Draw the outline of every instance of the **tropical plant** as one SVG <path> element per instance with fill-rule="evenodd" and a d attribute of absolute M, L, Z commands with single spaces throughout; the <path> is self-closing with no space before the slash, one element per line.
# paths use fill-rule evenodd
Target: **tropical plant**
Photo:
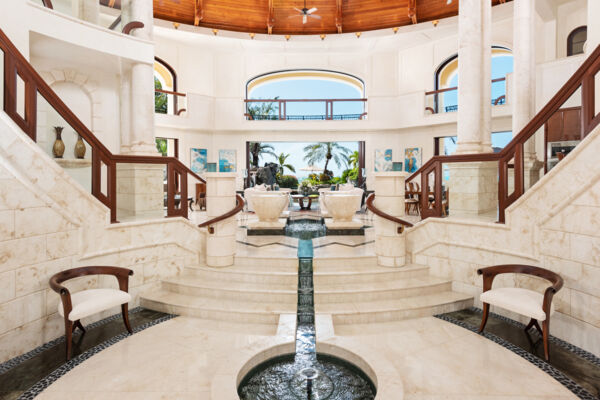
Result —
<path fill-rule="evenodd" d="M 325 162 L 323 173 L 332 177 L 333 173 L 327 169 L 330 161 L 332 160 L 339 167 L 344 163 L 345 163 L 351 150 L 344 146 L 336 142 L 320 142 L 308 145 L 303 148 L 305 154 L 304 159 L 310 166 L 325 160 Z"/>
<path fill-rule="evenodd" d="M 298 180 L 295 176 L 291 175 L 283 175 L 277 174 L 276 179 L 278 185 L 283 188 L 294 188 L 298 187 Z"/>
<path fill-rule="evenodd" d="M 167 150 L 168 148 L 167 139 L 163 138 L 157 138 L 155 139 L 157 151 L 163 156 L 167 156 Z"/>
<path fill-rule="evenodd" d="M 359 164 L 359 157 L 360 159 L 359 152 L 357 151 L 352 152 L 347 158 L 349 166 L 351 166 L 351 169 L 358 168 Z"/>
<path fill-rule="evenodd" d="M 155 112 L 158 113 L 166 114 L 168 110 L 168 98 L 166 93 L 156 92 L 155 90 Z M 161 90 L 162 86 L 161 82 L 154 76 L 154 83 L 155 89 Z"/>
<path fill-rule="evenodd" d="M 272 145 L 266 144 L 259 142 L 250 142 L 249 147 L 251 158 L 251 166 L 258 168 L 259 166 L 259 160 L 264 154 L 268 154 L 274 156 L 272 157 L 279 158 L 274 152 L 274 148 Z"/>
<path fill-rule="evenodd" d="M 256 120 L 277 120 L 279 116 L 275 114 L 277 110 L 275 106 L 275 102 L 256 102 L 254 103 L 248 103 L 247 109 L 247 113 L 251 116 L 251 119 Z M 274 98 L 276 100 L 280 97 L 278 96 Z"/>
<path fill-rule="evenodd" d="M 286 168 L 292 172 L 296 172 L 295 168 L 294 166 L 290 164 L 286 164 L 287 157 L 288 159 L 290 155 L 290 154 L 281 153 L 275 158 L 277 158 L 277 162 L 279 167 L 278 172 L 279 174 L 283 175 Z"/>

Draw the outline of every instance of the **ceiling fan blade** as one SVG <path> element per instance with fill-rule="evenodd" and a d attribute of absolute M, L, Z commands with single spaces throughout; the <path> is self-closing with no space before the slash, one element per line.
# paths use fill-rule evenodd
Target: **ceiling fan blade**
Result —
<path fill-rule="evenodd" d="M 291 15 L 286 18 L 290 19 L 288 18 L 293 18 L 302 17 L 302 15 L 298 14 L 294 14 L 296 15 Z"/>
<path fill-rule="evenodd" d="M 308 17 L 314 18 L 320 20 L 321 18 L 321 16 L 313 14 L 309 14 Z"/>
<path fill-rule="evenodd" d="M 293 7 L 293 9 L 302 14 L 303 14 L 303 11 L 302 10 L 295 7 Z"/>
<path fill-rule="evenodd" d="M 307 15 L 302 15 L 302 23 L 305 24 L 307 23 Z"/>
<path fill-rule="evenodd" d="M 317 8 L 315 7 L 313 8 L 312 8 L 308 10 L 307 9 L 307 14 L 311 14 L 315 12 L 316 10 L 317 12 Z"/>

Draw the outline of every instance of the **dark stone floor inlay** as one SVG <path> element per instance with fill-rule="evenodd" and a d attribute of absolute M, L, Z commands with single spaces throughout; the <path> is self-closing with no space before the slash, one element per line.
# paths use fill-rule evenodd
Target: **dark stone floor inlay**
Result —
<path fill-rule="evenodd" d="M 51 384 L 70 370 L 95 354 L 130 336 L 125 329 L 120 313 L 86 326 L 87 333 L 81 335 L 78 329 L 73 338 L 72 360 L 65 362 L 65 341 L 63 336 L 45 344 L 27 353 L 0 364 L 0 400 L 27 399 L 32 399 L 40 393 Z M 138 307 L 130 311 L 130 321 L 134 334 L 162 322 L 169 320 L 175 316 Z"/>
<path fill-rule="evenodd" d="M 529 361 L 547 373 L 566 387 L 580 399 L 591 400 L 600 399 L 600 358 L 580 348 L 550 335 L 550 361 L 546 362 L 543 357 L 544 353 L 542 341 L 540 336 L 533 328 L 528 334 L 524 332 L 525 325 L 513 320 L 491 312 L 486 327 L 481 335 L 510 350 Z M 481 309 L 473 307 L 472 308 L 434 316 L 477 333 L 481 321 L 482 313 Z"/>

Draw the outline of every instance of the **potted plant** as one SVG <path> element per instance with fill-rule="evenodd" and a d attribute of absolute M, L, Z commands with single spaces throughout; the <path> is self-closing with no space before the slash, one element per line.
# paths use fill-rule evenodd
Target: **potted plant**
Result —
<path fill-rule="evenodd" d="M 310 182 L 307 180 L 303 180 L 300 186 L 300 191 L 302 194 L 302 195 L 306 196 L 309 194 L 310 190 Z"/>

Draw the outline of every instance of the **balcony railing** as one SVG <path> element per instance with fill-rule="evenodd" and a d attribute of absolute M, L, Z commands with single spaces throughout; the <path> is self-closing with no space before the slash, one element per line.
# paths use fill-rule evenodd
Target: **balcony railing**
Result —
<path fill-rule="evenodd" d="M 426 99 L 425 102 L 425 110 L 433 114 L 453 112 L 457 112 L 458 110 L 457 99 L 450 104 L 445 105 L 445 94 L 452 94 L 457 97 L 458 91 L 458 86 L 446 88 L 425 92 Z M 506 93 L 506 77 L 494 79 L 492 81 L 492 88 L 497 90 L 501 85 L 505 87 L 502 93 Z M 502 95 L 491 99 L 491 103 L 493 106 L 506 104 L 506 95 Z"/>
<path fill-rule="evenodd" d="M 246 109 L 244 115 L 247 120 L 360 120 L 365 119 L 367 112 L 365 111 L 367 98 L 361 98 L 359 99 L 245 99 Z M 323 113 L 314 112 L 316 107 L 310 105 L 310 103 L 324 105 Z M 337 112 L 333 110 L 336 103 L 347 110 Z M 296 109 L 288 113 L 288 104 Z M 310 112 L 306 111 L 310 108 Z"/>
<path fill-rule="evenodd" d="M 187 95 L 183 93 L 159 89 L 155 89 L 155 94 L 163 95 L 166 99 L 164 109 L 159 109 L 160 106 L 155 103 L 155 113 L 167 114 L 180 115 L 187 111 L 187 107 L 186 100 Z"/>

